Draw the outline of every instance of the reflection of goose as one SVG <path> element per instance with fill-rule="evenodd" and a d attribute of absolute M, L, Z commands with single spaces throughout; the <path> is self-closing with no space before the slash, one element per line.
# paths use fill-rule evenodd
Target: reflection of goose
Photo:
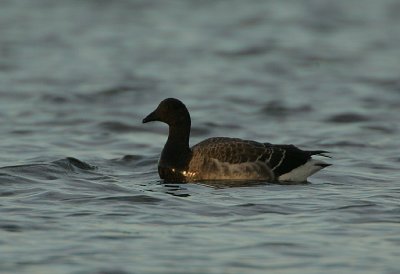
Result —
<path fill-rule="evenodd" d="M 233 138 L 219 137 L 207 139 L 190 148 L 189 141 L 191 126 L 191 117 L 186 107 L 179 99 L 169 98 L 162 101 L 155 110 L 143 119 L 143 123 L 154 121 L 164 122 L 169 125 L 169 136 L 161 154 L 158 166 L 158 171 L 161 178 L 169 182 L 185 182 L 211 180 L 246 180 L 276 182 L 305 182 L 310 175 L 330 165 L 322 161 L 310 158 L 314 155 L 322 155 L 327 152 L 322 150 L 310 151 L 304 151 L 292 145 L 277 145 Z"/>

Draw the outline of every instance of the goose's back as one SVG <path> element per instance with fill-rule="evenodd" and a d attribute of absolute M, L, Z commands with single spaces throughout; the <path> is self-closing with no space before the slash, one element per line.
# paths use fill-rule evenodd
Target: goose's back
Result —
<path fill-rule="evenodd" d="M 272 150 L 263 143 L 235 138 L 217 137 L 207 139 L 192 147 L 192 158 L 189 164 L 188 174 L 190 175 L 192 180 L 217 180 L 226 179 L 249 180 L 267 180 L 272 181 L 276 179 L 271 168 L 268 164 L 268 158 L 271 154 Z"/>

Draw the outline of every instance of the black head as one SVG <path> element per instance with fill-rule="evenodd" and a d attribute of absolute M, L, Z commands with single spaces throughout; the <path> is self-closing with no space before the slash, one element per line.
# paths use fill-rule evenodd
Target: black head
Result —
<path fill-rule="evenodd" d="M 161 101 L 157 108 L 151 113 L 143 119 L 143 123 L 154 121 L 158 121 L 163 122 L 171 126 L 187 126 L 188 123 L 190 127 L 190 116 L 188 111 L 186 107 L 180 100 L 173 98 L 168 98 L 162 101 Z"/>

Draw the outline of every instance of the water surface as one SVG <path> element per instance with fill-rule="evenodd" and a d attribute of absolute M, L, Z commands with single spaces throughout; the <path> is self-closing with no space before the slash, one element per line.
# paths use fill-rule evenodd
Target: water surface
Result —
<path fill-rule="evenodd" d="M 400 67 L 400 5 L 396 0 L 335 1 L 96 1 L 4 0 L 0 12 L 0 95 L 0 273 L 276 273 L 399 273 L 400 189 L 399 153 Z M 237 187 L 205 184 L 165 184 L 158 179 L 157 160 L 166 139 L 167 127 L 161 124 L 141 124 L 141 120 L 165 97 L 178 97 L 186 103 L 192 115 L 192 144 L 213 136 L 241 137 L 266 142 L 295 144 L 304 149 L 324 149 L 332 152 L 332 166 L 311 177 L 309 184 L 291 185 L 262 184 Z"/>

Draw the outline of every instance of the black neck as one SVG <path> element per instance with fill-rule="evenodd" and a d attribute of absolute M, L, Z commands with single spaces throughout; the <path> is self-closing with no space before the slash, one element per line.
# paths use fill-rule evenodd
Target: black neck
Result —
<path fill-rule="evenodd" d="M 169 128 L 169 132 L 168 139 L 166 145 L 167 146 L 172 147 L 189 149 L 190 126 L 185 125 L 187 126 L 170 126 Z"/>
<path fill-rule="evenodd" d="M 181 169 L 185 169 L 187 166 L 191 156 L 191 150 L 189 146 L 190 128 L 190 122 L 189 125 L 179 126 L 174 125 L 169 127 L 169 134 L 168 139 L 164 147 L 159 164 L 163 166 L 172 168 Z"/>

